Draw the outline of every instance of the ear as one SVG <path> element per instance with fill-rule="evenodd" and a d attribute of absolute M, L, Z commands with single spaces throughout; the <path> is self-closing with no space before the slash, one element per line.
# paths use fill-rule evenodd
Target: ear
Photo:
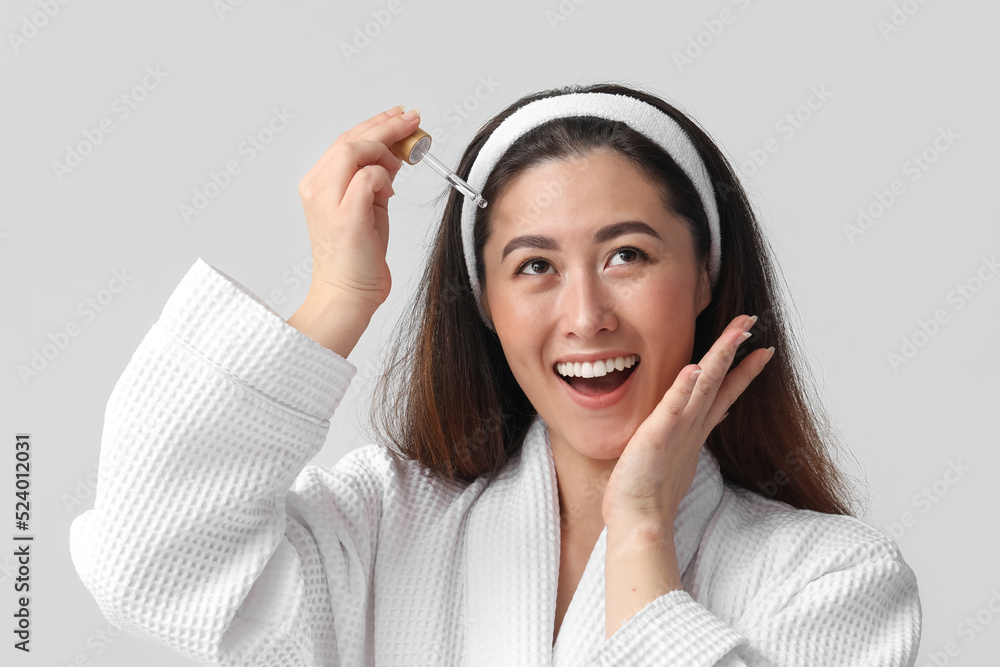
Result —
<path fill-rule="evenodd" d="M 712 289 L 708 271 L 706 266 L 702 266 L 699 271 L 698 283 L 697 306 L 697 314 L 700 315 L 703 310 L 708 306 L 712 299 Z"/>

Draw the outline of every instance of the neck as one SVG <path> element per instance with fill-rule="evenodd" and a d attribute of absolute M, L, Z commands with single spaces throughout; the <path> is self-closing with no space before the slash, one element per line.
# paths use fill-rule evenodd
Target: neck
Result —
<path fill-rule="evenodd" d="M 594 459 L 583 455 L 550 432 L 550 440 L 558 485 L 562 535 L 564 539 L 584 547 L 593 547 L 605 526 L 602 509 L 605 488 L 618 459 Z"/>

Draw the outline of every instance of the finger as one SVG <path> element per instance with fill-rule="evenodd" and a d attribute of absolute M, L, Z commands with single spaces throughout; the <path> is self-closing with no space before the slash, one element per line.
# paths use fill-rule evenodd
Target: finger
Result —
<path fill-rule="evenodd" d="M 354 169 L 344 165 L 343 161 L 337 160 L 332 155 L 329 159 L 333 165 L 338 165 L 339 169 L 334 168 L 335 180 L 344 190 L 357 168 L 369 164 L 378 163 L 389 172 L 390 178 L 394 180 L 396 174 L 402 166 L 402 161 L 393 154 L 389 147 L 413 133 L 419 125 L 419 116 L 413 119 L 407 119 L 398 114 L 382 122 L 371 126 L 365 131 L 348 140 L 342 150 L 349 151 L 356 150 Z"/>
<path fill-rule="evenodd" d="M 357 169 L 367 164 L 376 163 L 382 164 L 393 176 L 401 168 L 402 162 L 391 153 L 388 146 L 411 134 L 418 124 L 418 120 L 410 121 L 402 118 L 398 110 L 391 110 L 377 115 L 342 134 L 336 140 L 324 153 L 302 179 L 302 183 L 313 182 L 327 178 L 340 200 L 351 178 Z M 388 132 L 383 132 L 380 136 L 390 137 L 391 141 L 380 148 L 370 146 L 371 141 L 359 141 L 364 133 L 372 129 L 388 124 L 392 126 Z M 342 163 L 342 153 L 355 151 L 360 143 L 367 144 L 360 155 L 353 153 L 353 168 L 347 167 L 333 168 Z M 328 174 L 332 169 L 334 173 L 332 177 Z"/>
<path fill-rule="evenodd" d="M 383 123 L 371 127 L 357 136 L 356 141 L 368 140 L 377 142 L 389 147 L 411 135 L 419 128 L 420 119 L 419 115 L 412 119 L 408 119 L 401 116 L 394 117 Z M 390 149 L 389 153 L 396 162 L 396 168 L 390 171 L 390 175 L 394 178 L 397 170 L 402 167 L 403 162 L 393 154 Z"/>
<path fill-rule="evenodd" d="M 360 170 L 351 182 L 343 199 L 342 204 L 350 220 L 363 220 L 371 217 L 372 207 L 378 197 L 384 200 L 388 198 L 392 187 L 388 172 L 380 166 L 374 165 Z"/>
<path fill-rule="evenodd" d="M 331 178 L 345 189 L 357 170 L 366 166 L 373 166 L 377 165 L 386 170 L 392 182 L 402 163 L 383 142 L 361 139 L 354 141 L 346 151 L 352 155 L 351 159 L 335 162 L 332 171 Z"/>
<path fill-rule="evenodd" d="M 674 382 L 661 399 L 650 416 L 643 423 L 640 428 L 652 429 L 651 440 L 658 444 L 666 441 L 663 435 L 668 432 L 679 416 L 683 413 L 691 398 L 697 379 L 702 370 L 696 365 L 690 364 L 681 370 Z"/>
<path fill-rule="evenodd" d="M 704 419 L 710 409 L 735 357 L 736 350 L 747 338 L 744 334 L 744 325 L 747 321 L 747 317 L 741 316 L 734 319 L 699 362 L 699 366 L 704 370 L 698 378 L 688 410 Z"/>
<path fill-rule="evenodd" d="M 772 353 L 765 349 L 758 349 L 747 355 L 735 369 L 728 373 L 718 392 L 716 397 L 705 418 L 705 422 L 713 427 L 718 424 L 743 392 L 747 389 L 750 383 L 760 374 L 772 357 Z"/>
<path fill-rule="evenodd" d="M 403 114 L 403 105 L 399 105 L 390 109 L 375 115 L 367 120 L 360 123 L 353 128 L 344 133 L 346 139 L 351 140 L 356 138 L 372 127 L 382 123 L 391 118 Z"/>
<path fill-rule="evenodd" d="M 355 141 L 340 148 L 341 154 L 325 167 L 318 163 L 303 180 L 299 187 L 311 180 L 320 184 L 320 191 L 333 199 L 334 203 L 340 204 L 344 198 L 351 183 L 360 170 L 370 166 L 378 166 L 390 176 L 390 184 L 401 163 L 385 145 L 372 141 Z"/>

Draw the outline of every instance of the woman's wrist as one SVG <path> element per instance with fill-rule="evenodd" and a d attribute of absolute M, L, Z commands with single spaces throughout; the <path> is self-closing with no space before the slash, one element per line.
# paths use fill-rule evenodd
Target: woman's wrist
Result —
<path fill-rule="evenodd" d="M 368 326 L 377 306 L 365 301 L 329 291 L 311 288 L 303 302 L 287 321 L 292 326 L 333 352 L 346 359 Z"/>
<path fill-rule="evenodd" d="M 606 579 L 605 604 L 606 637 L 610 637 L 627 621 L 653 600 L 672 591 L 682 589 L 681 577 L 672 532 L 650 523 L 634 525 L 620 525 L 608 526 L 606 550 L 605 575 Z"/>

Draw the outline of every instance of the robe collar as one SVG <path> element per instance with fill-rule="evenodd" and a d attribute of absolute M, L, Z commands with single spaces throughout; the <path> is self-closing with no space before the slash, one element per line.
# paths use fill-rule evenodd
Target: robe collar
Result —
<path fill-rule="evenodd" d="M 552 647 L 560 555 L 561 526 L 557 479 L 546 422 L 536 415 L 525 437 L 523 447 L 483 491 L 470 510 L 467 535 L 466 638 L 466 664 L 473 666 L 543 665 L 557 667 L 579 664 L 605 640 L 605 567 L 607 528 L 599 536 L 560 628 L 556 646 Z M 706 526 L 721 501 L 724 485 L 718 463 L 707 447 L 702 446 L 693 483 L 680 504 L 674 526 L 679 569 L 682 575 L 693 559 Z"/>

